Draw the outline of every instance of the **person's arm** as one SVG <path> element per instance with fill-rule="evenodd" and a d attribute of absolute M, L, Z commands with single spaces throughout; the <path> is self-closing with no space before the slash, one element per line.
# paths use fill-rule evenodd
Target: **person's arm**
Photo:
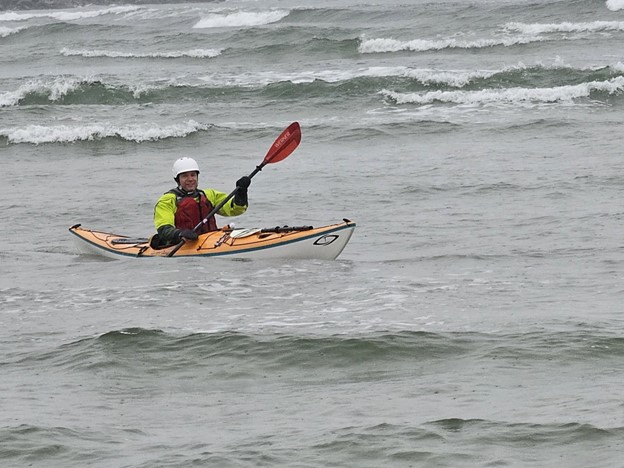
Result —
<path fill-rule="evenodd" d="M 161 243 L 166 244 L 173 243 L 173 234 L 175 229 L 176 198 L 175 194 L 168 193 L 161 196 L 157 202 L 154 209 L 154 224 L 159 236 Z"/>
<path fill-rule="evenodd" d="M 225 203 L 222 208 L 218 212 L 218 214 L 226 217 L 242 215 L 247 210 L 248 204 L 245 190 L 245 199 L 243 200 L 239 198 L 237 201 L 237 195 L 229 202 Z M 215 207 L 221 203 L 227 198 L 228 194 L 212 189 L 203 190 L 211 204 Z"/>

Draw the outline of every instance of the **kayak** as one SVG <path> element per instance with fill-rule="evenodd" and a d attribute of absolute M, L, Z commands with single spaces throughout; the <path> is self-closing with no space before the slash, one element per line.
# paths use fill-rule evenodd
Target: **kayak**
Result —
<path fill-rule="evenodd" d="M 320 227 L 306 226 L 241 229 L 232 229 L 227 226 L 219 230 L 201 234 L 197 241 L 187 241 L 174 253 L 172 257 L 223 257 L 241 259 L 267 259 L 280 258 L 332 260 L 338 257 L 349 241 L 356 226 L 355 222 L 345 219 L 340 223 Z M 152 248 L 149 238 L 136 238 L 83 228 L 79 223 L 69 228 L 73 236 L 77 248 L 80 253 L 102 255 L 110 258 L 129 257 L 167 257 L 169 253 L 175 249 L 175 245 L 162 248 Z"/>

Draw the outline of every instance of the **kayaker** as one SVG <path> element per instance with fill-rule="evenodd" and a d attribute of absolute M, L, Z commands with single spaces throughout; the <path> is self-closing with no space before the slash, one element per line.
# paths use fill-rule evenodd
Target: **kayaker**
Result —
<path fill-rule="evenodd" d="M 183 157 L 176 160 L 173 165 L 172 172 L 177 187 L 163 194 L 157 202 L 154 211 L 154 222 L 157 232 L 156 239 L 152 238 L 151 245 L 165 246 L 179 243 L 182 239 L 189 240 L 196 240 L 200 234 L 218 229 L 214 215 L 196 231 L 192 230 L 209 214 L 212 209 L 228 197 L 228 194 L 212 189 L 198 190 L 199 166 L 193 158 Z M 235 216 L 243 214 L 248 206 L 248 197 L 247 190 L 251 182 L 250 177 L 244 176 L 236 182 L 237 191 L 233 199 L 225 204 L 217 213 L 222 216 Z"/>

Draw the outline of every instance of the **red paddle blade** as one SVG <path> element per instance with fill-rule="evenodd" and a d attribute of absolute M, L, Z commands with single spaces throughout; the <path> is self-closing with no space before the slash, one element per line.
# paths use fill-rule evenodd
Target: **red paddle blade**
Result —
<path fill-rule="evenodd" d="M 275 141 L 268 152 L 263 162 L 265 164 L 278 162 L 289 156 L 298 146 L 301 140 L 301 130 L 298 122 L 294 122 L 288 126 Z"/>

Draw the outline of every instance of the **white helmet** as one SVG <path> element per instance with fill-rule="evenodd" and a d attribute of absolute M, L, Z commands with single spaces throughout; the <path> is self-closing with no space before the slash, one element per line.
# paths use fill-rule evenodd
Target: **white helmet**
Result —
<path fill-rule="evenodd" d="M 177 181 L 177 177 L 182 173 L 192 171 L 196 171 L 199 175 L 199 167 L 197 163 L 194 159 L 187 157 L 183 157 L 176 160 L 173 165 L 172 172 L 173 176 Z"/>

